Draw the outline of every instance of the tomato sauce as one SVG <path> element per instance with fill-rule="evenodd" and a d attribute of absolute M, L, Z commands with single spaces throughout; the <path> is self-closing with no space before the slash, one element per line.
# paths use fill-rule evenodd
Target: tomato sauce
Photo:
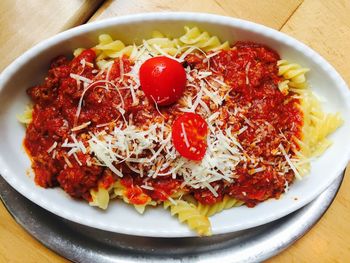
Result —
<path fill-rule="evenodd" d="M 299 107 L 300 101 L 291 97 L 287 100 L 277 87 L 280 80 L 278 73 L 277 61 L 280 59 L 277 53 L 264 46 L 255 43 L 243 42 L 238 42 L 233 49 L 227 52 L 223 52 L 214 58 L 214 64 L 217 70 L 223 71 L 227 82 L 232 86 L 232 100 L 227 100 L 226 104 L 228 108 L 238 105 L 247 107 L 250 122 L 258 125 L 248 125 L 248 129 L 239 136 L 240 141 L 248 154 L 261 157 L 267 162 L 269 161 L 273 162 L 272 150 L 277 149 L 281 141 L 277 139 L 277 134 L 282 132 L 289 142 L 293 142 L 293 136 L 297 138 L 301 138 L 301 129 L 303 121 L 303 116 Z M 262 172 L 250 174 L 246 168 L 242 167 L 236 170 L 239 175 L 233 184 L 227 186 L 225 192 L 234 197 L 245 202 L 247 206 L 253 206 L 257 203 L 272 197 L 277 198 L 284 192 L 285 185 L 291 183 L 294 178 L 294 174 L 290 171 L 283 176 L 279 175 L 271 165 L 266 164 L 266 169 Z M 269 130 L 267 134 L 263 136 L 257 141 L 259 125 L 266 125 L 274 127 Z M 245 121 L 244 119 L 237 119 L 235 129 L 240 129 Z M 285 145 L 286 148 L 291 145 Z"/>
<path fill-rule="evenodd" d="M 122 102 L 125 110 L 124 118 L 128 119 L 132 117 L 134 123 L 141 126 L 158 118 L 171 122 L 180 114 L 178 104 L 158 109 L 154 104 L 134 103 L 129 90 L 114 88 L 119 84 L 112 81 L 120 76 L 120 71 L 129 72 L 133 63 L 126 57 L 115 60 L 111 70 L 107 73 L 100 74 L 95 62 L 96 56 L 93 50 L 86 50 L 71 61 L 62 56 L 57 57 L 51 64 L 47 76 L 42 84 L 28 89 L 27 93 L 34 102 L 33 119 L 27 129 L 24 144 L 32 160 L 32 166 L 35 173 L 35 182 L 42 187 L 60 187 L 73 197 L 91 200 L 90 189 L 96 189 L 99 184 L 108 189 L 117 178 L 109 169 L 91 162 L 91 156 L 80 152 L 75 155 L 69 155 L 67 149 L 63 147 L 65 140 L 71 140 L 72 128 L 90 121 L 90 126 L 73 133 L 76 138 L 82 141 L 89 139 L 89 131 L 98 131 L 101 124 L 112 123 L 122 118 L 119 106 Z M 243 201 L 250 207 L 269 198 L 277 198 L 284 192 L 285 186 L 295 180 L 292 170 L 282 175 L 277 172 L 273 164 L 276 160 L 274 152 L 281 143 L 287 151 L 292 147 L 297 147 L 294 138 L 301 138 L 301 129 L 303 122 L 303 115 L 299 107 L 300 101 L 291 94 L 285 95 L 278 90 L 278 83 L 282 80 L 278 75 L 277 62 L 280 58 L 276 52 L 262 45 L 249 42 L 237 42 L 231 50 L 223 51 L 209 59 L 213 73 L 222 75 L 225 83 L 231 88 L 223 104 L 220 117 L 224 128 L 231 127 L 234 132 L 246 127 L 238 138 L 247 155 L 263 160 L 264 170 L 255 174 L 249 166 L 239 165 L 233 182 L 220 181 L 212 184 L 217 190 L 218 195 L 214 196 L 208 189 L 192 189 L 186 185 L 185 190 L 193 195 L 202 204 L 213 204 L 221 200 L 225 194 Z M 122 163 L 117 165 L 123 172 L 122 184 L 126 187 L 126 195 L 132 204 L 144 204 L 149 200 L 163 201 L 180 189 L 183 182 L 180 177 L 173 179 L 170 175 L 156 178 L 142 178 Z M 189 54 L 185 59 L 184 66 L 201 69 L 206 68 L 207 63 L 202 55 Z M 75 74 L 93 80 L 93 84 L 84 92 L 84 86 L 71 76 Z M 246 111 L 240 118 L 229 113 L 238 107 Z M 79 116 L 76 115 L 82 95 L 84 99 Z M 57 146 L 49 152 L 56 141 Z M 112 83 L 104 82 L 107 77 Z M 282 133 L 286 140 L 281 140 Z M 147 189 L 140 187 L 147 184 Z"/>

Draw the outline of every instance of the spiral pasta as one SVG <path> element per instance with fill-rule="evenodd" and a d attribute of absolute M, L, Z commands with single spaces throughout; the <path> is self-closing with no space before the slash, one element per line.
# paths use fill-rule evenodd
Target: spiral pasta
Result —
<path fill-rule="evenodd" d="M 76 57 L 80 55 L 85 49 L 86 48 L 78 48 L 74 50 L 73 53 L 74 57 Z"/>
<path fill-rule="evenodd" d="M 178 215 L 177 216 L 180 222 L 185 222 L 191 229 L 195 231 L 201 236 L 207 236 L 211 235 L 211 228 L 210 223 L 208 219 L 205 215 L 201 214 L 197 207 L 195 205 L 182 200 L 176 200 L 175 203 L 168 201 L 164 201 L 164 208 L 169 208 L 172 216 Z"/>
<path fill-rule="evenodd" d="M 300 174 L 303 175 L 308 174 L 310 170 L 310 158 L 319 156 L 324 153 L 326 149 L 332 145 L 332 141 L 326 137 L 334 132 L 339 127 L 342 125 L 343 121 L 339 113 L 325 113 L 322 109 L 321 103 L 312 91 L 309 89 L 292 88 L 289 90 L 295 93 L 301 95 L 301 106 L 304 116 L 303 120 L 302 137 L 301 139 L 295 138 L 294 139 L 300 149 L 294 150 L 296 157 L 294 163 Z"/>
<path fill-rule="evenodd" d="M 322 109 L 321 105 L 319 101 L 313 93 L 309 90 L 303 93 L 302 105 L 305 117 L 304 118 L 303 136 L 304 134 L 303 143 L 303 150 L 306 156 L 311 157 L 316 157 L 320 155 L 331 145 L 331 141 L 326 137 L 337 129 L 344 122 L 341 118 L 339 113 L 331 114 L 324 113 Z"/>
<path fill-rule="evenodd" d="M 124 55 L 130 56 L 136 46 L 130 45 L 126 46 L 122 41 L 118 40 L 113 40 L 111 36 L 107 34 L 103 34 L 99 36 L 99 43 L 93 48 L 96 52 L 98 55 L 97 60 L 101 60 L 107 58 L 115 58 L 120 57 Z"/>
<path fill-rule="evenodd" d="M 27 105 L 25 109 L 22 114 L 19 114 L 16 116 L 18 121 L 21 123 L 26 124 L 24 125 L 29 125 L 32 121 L 32 117 L 33 107 L 31 105 Z"/>
<path fill-rule="evenodd" d="M 289 87 L 300 88 L 306 88 L 307 84 L 305 74 L 310 69 L 301 67 L 299 64 L 294 63 L 290 63 L 286 60 L 279 60 L 277 64 L 279 70 L 278 74 L 288 81 L 287 83 Z"/>
<path fill-rule="evenodd" d="M 179 51 L 179 43 L 178 39 L 171 39 L 166 37 L 161 33 L 155 30 L 152 34 L 152 38 L 143 41 L 143 46 L 151 52 L 157 55 L 166 55 L 175 56 Z"/>
<path fill-rule="evenodd" d="M 208 216 L 209 217 L 215 214 L 219 213 L 224 210 L 229 209 L 233 207 L 241 206 L 244 202 L 238 200 L 227 195 L 225 195 L 222 201 L 216 203 L 211 205 L 204 205 L 200 203 L 198 205 L 198 209 L 202 215 Z"/>
<path fill-rule="evenodd" d="M 182 45 L 189 45 L 197 47 L 207 52 L 208 51 L 225 50 L 229 49 L 229 45 L 227 41 L 223 43 L 221 43 L 217 36 L 210 36 L 208 32 L 202 32 L 196 27 L 191 28 L 186 26 L 185 25 L 185 29 L 186 33 L 182 36 L 179 39 Z"/>
<path fill-rule="evenodd" d="M 288 83 L 291 81 L 287 80 L 283 80 L 285 81 L 282 81 L 278 83 L 278 87 L 282 94 L 283 93 L 285 95 L 287 95 L 289 91 L 289 88 Z"/>
<path fill-rule="evenodd" d="M 91 190 L 90 192 L 92 199 L 92 201 L 88 203 L 92 206 L 96 206 L 102 209 L 107 209 L 109 202 L 110 198 L 109 191 L 106 189 L 102 187 L 100 187 L 96 190 Z"/>
<path fill-rule="evenodd" d="M 333 143 L 326 137 L 337 129 L 343 122 L 339 113 L 332 114 L 328 114 L 323 111 L 320 102 L 312 91 L 308 87 L 305 75 L 309 70 L 308 68 L 304 68 L 298 64 L 289 62 L 286 60 L 279 60 L 277 64 L 279 70 L 278 74 L 285 79 L 278 84 L 278 87 L 283 94 L 288 94 L 288 92 L 293 92 L 301 96 L 301 106 L 304 116 L 302 132 L 302 139 L 294 138 L 294 139 L 300 149 L 294 149 L 296 157 L 294 161 L 295 166 L 302 176 L 310 172 L 310 158 L 319 156 Z"/>
<path fill-rule="evenodd" d="M 185 34 L 177 38 L 172 39 L 165 36 L 161 33 L 157 31 L 153 31 L 152 38 L 143 41 L 140 46 L 135 45 L 125 45 L 121 40 L 114 40 L 109 34 L 103 34 L 99 36 L 99 43 L 93 48 L 97 54 L 97 63 L 100 69 L 110 60 L 125 55 L 133 59 L 134 59 L 142 55 L 144 49 L 146 49 L 154 55 L 162 55 L 175 57 L 188 47 L 196 47 L 206 52 L 210 51 L 225 50 L 229 49 L 229 45 L 228 41 L 221 43 L 217 36 L 210 36 L 208 32 L 202 32 L 196 27 L 191 28 L 186 26 L 185 29 Z M 74 51 L 74 56 L 77 56 L 85 49 L 79 48 Z"/>
<path fill-rule="evenodd" d="M 126 187 L 122 185 L 120 181 L 119 180 L 113 184 L 113 196 L 121 199 L 126 203 L 130 204 L 131 203 L 129 199 L 126 195 Z M 132 204 L 137 211 L 138 212 L 141 214 L 143 214 L 146 208 L 146 206 L 150 205 L 151 206 L 156 206 L 157 204 L 156 202 L 151 200 L 152 199 L 145 194 L 141 194 L 148 200 L 143 204 Z"/>

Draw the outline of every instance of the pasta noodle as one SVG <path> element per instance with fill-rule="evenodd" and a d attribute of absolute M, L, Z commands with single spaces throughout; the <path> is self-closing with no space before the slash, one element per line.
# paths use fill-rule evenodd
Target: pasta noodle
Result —
<path fill-rule="evenodd" d="M 320 156 L 331 144 L 331 141 L 326 137 L 329 135 L 342 125 L 343 121 L 341 118 L 339 113 L 331 114 L 327 114 L 322 111 L 321 105 L 319 101 L 313 93 L 309 89 L 301 92 L 297 91 L 298 93 L 302 93 L 302 106 L 304 115 L 303 138 L 301 142 L 299 142 L 303 155 L 307 158 Z"/>
<path fill-rule="evenodd" d="M 171 56 L 175 56 L 178 52 L 179 47 L 179 43 L 178 39 L 172 39 L 172 40 L 166 37 L 158 31 L 154 31 L 151 39 L 145 40 L 143 41 L 143 45 L 150 51 L 155 53 L 156 54 L 160 55 L 161 54 L 167 54 Z"/>
<path fill-rule="evenodd" d="M 33 107 L 29 105 L 27 105 L 23 113 L 22 114 L 18 114 L 17 117 L 17 118 L 19 122 L 24 124 L 27 125 L 31 123 L 32 121 L 32 117 Z"/>
<path fill-rule="evenodd" d="M 201 214 L 195 205 L 182 200 L 175 200 L 175 204 L 169 201 L 164 201 L 164 208 L 170 208 L 171 214 L 173 216 L 177 216 L 180 222 L 185 222 L 191 229 L 195 231 L 201 236 L 207 236 L 211 235 L 211 230 L 210 223 L 208 219 L 205 215 Z"/>
<path fill-rule="evenodd" d="M 86 49 L 82 48 L 78 48 L 74 50 L 73 53 L 74 57 L 77 57 Z"/>
<path fill-rule="evenodd" d="M 127 188 L 121 184 L 121 183 L 118 179 L 118 181 L 114 183 L 113 188 L 113 192 L 114 190 L 113 196 L 121 199 L 125 202 L 128 203 L 130 203 L 130 201 L 126 194 Z M 157 204 L 156 202 L 151 200 L 151 198 L 150 198 L 145 195 L 143 196 L 148 199 L 147 200 L 144 204 L 133 204 L 134 208 L 141 214 L 143 214 L 146 208 L 146 206 L 150 205 L 151 206 L 156 206 Z"/>
<path fill-rule="evenodd" d="M 294 63 L 290 63 L 286 60 L 281 60 L 277 62 L 277 64 L 279 68 L 279 75 L 284 77 L 285 80 L 288 80 L 288 84 L 290 87 L 299 88 L 306 88 L 307 86 L 306 80 L 305 73 L 309 71 L 309 69 L 308 68 L 304 68 L 299 65 Z"/>
<path fill-rule="evenodd" d="M 185 29 L 186 33 L 182 36 L 179 39 L 182 45 L 186 45 L 193 46 L 197 47 L 207 52 L 208 51 L 226 50 L 229 49 L 229 45 L 227 41 L 223 43 L 221 43 L 217 36 L 210 36 L 208 32 L 202 32 L 196 27 L 190 28 L 186 26 L 185 25 Z"/>
<path fill-rule="evenodd" d="M 343 122 L 339 113 L 331 114 L 327 114 L 323 112 L 320 101 L 317 98 L 308 87 L 305 75 L 309 70 L 295 63 L 290 63 L 285 60 L 280 60 L 277 64 L 279 68 L 279 75 L 286 79 L 279 83 L 279 88 L 283 93 L 290 91 L 295 93 L 301 95 L 301 106 L 304 116 L 304 120 L 302 136 L 303 136 L 301 140 L 294 138 L 300 147 L 300 150 L 295 150 L 296 154 L 298 158 L 295 162 L 296 167 L 303 176 L 308 173 L 310 169 L 310 158 L 319 156 L 333 143 L 326 137 L 334 132 L 337 128 L 341 126 Z"/>
<path fill-rule="evenodd" d="M 118 40 L 113 40 L 111 36 L 107 34 L 103 34 L 99 36 L 99 44 L 94 47 L 98 55 L 97 60 L 101 60 L 107 58 L 115 58 L 120 57 L 124 55 L 130 56 L 134 48 L 132 45 L 126 46 L 125 45 L 122 41 Z"/>
<path fill-rule="evenodd" d="M 166 37 L 161 33 L 157 31 L 153 31 L 152 38 L 143 41 L 141 47 L 143 47 L 155 55 L 168 55 L 173 57 L 180 53 L 185 49 L 191 47 L 196 47 L 206 52 L 211 51 L 226 50 L 230 48 L 228 42 L 221 43 L 217 36 L 210 36 L 208 32 L 202 32 L 196 27 L 191 28 L 185 27 L 186 33 L 178 38 L 171 39 Z M 127 46 L 119 40 L 113 40 L 111 36 L 107 34 L 103 34 L 99 36 L 99 44 L 94 47 L 98 55 L 97 59 L 100 63 L 99 66 L 105 65 L 107 60 L 113 58 L 121 57 L 124 55 L 134 58 L 140 55 L 139 47 L 132 45 Z M 84 49 L 79 48 L 74 51 L 75 56 L 79 55 Z"/>
<path fill-rule="evenodd" d="M 221 212 L 224 210 L 229 209 L 235 207 L 241 206 L 244 202 L 238 200 L 227 195 L 225 195 L 223 199 L 223 200 L 211 205 L 204 205 L 200 203 L 198 205 L 198 209 L 200 212 L 202 214 L 209 217 Z"/>
<path fill-rule="evenodd" d="M 90 191 L 92 199 L 92 200 L 89 204 L 92 206 L 96 206 L 102 209 L 107 209 L 109 202 L 110 199 L 109 192 L 108 190 L 102 187 L 98 187 L 97 191 L 93 190 L 93 189 Z"/>

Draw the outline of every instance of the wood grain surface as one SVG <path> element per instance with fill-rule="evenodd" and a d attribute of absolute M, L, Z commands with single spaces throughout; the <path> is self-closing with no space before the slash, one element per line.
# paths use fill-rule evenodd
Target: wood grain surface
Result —
<path fill-rule="evenodd" d="M 331 1 L 305 0 L 280 30 L 286 33 L 305 43 L 317 51 L 327 59 L 339 72 L 348 84 L 350 83 L 350 64 L 346 62 L 350 60 L 350 16 L 348 15 L 350 11 L 350 1 Z M 350 219 L 350 169 L 348 168 L 344 181 L 338 194 L 334 202 L 326 214 L 314 228 L 304 237 L 287 250 L 271 260 L 271 262 L 286 262 L 286 258 L 290 262 L 350 262 L 350 227 L 349 223 Z"/>
<path fill-rule="evenodd" d="M 0 19 L 0 54 L 2 58 L 0 65 L 0 71 L 20 54 L 37 42 L 73 26 L 83 23 L 93 15 L 89 21 L 101 20 L 105 18 L 143 12 L 184 11 L 204 12 L 220 14 L 245 19 L 263 24 L 286 33 L 302 41 L 312 47 L 330 61 L 350 84 L 350 63 L 346 63 L 350 57 L 350 1 L 342 0 L 331 1 L 321 0 L 249 0 L 196 0 L 192 1 L 178 0 L 163 1 L 159 0 L 125 0 L 105 1 L 101 7 L 93 14 L 96 8 L 100 1 L 61 0 L 57 1 L 33 0 L 21 1 L 1 0 L 0 5 L 1 14 Z M 348 169 L 342 186 L 334 202 L 327 212 L 311 231 L 286 250 L 267 262 L 350 262 L 350 226 L 348 222 L 350 218 L 350 169 Z M 66 260 L 47 249 L 23 230 L 13 219 L 1 203 L 0 208 L 0 262 L 68 262 Z"/>
<path fill-rule="evenodd" d="M 252 0 L 248 1 L 240 0 L 184 0 L 169 0 L 165 1 L 161 0 L 149 0 L 145 1 L 133 0 L 108 0 L 103 5 L 95 14 L 90 21 L 103 19 L 118 16 L 146 12 L 184 11 L 193 12 L 200 12 L 211 13 L 235 17 L 257 22 L 276 29 L 280 29 L 302 2 L 301 0 L 266 0 L 262 1 L 258 0 Z M 280 10 L 277 12 L 271 12 L 271 10 Z"/>
<path fill-rule="evenodd" d="M 93 14 L 102 2 L 102 0 L 64 0 L 56 1 L 34 0 L 0 0 L 0 33 L 1 45 L 0 54 L 1 58 L 0 67 L 0 71 L 22 53 L 40 41 L 72 27 L 82 24 Z"/>

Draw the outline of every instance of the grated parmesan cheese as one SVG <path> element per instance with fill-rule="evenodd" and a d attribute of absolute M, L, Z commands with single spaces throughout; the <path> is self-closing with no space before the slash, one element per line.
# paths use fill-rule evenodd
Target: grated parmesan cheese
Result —
<path fill-rule="evenodd" d="M 295 175 L 298 180 L 302 180 L 302 178 L 300 174 L 291 160 L 285 150 L 282 144 L 278 144 L 280 145 L 278 146 L 280 149 L 282 153 L 290 167 L 293 171 Z"/>
<path fill-rule="evenodd" d="M 78 126 L 72 128 L 71 131 L 76 131 L 81 130 L 87 127 L 91 124 L 91 121 L 87 122 L 86 122 Z"/>
<path fill-rule="evenodd" d="M 249 75 L 249 71 L 251 63 L 252 62 L 249 62 L 246 64 L 245 71 L 246 85 L 249 85 L 250 84 Z"/>
<path fill-rule="evenodd" d="M 57 142 L 55 141 L 51 147 L 47 150 L 47 153 L 49 153 L 54 150 L 57 146 Z"/>

